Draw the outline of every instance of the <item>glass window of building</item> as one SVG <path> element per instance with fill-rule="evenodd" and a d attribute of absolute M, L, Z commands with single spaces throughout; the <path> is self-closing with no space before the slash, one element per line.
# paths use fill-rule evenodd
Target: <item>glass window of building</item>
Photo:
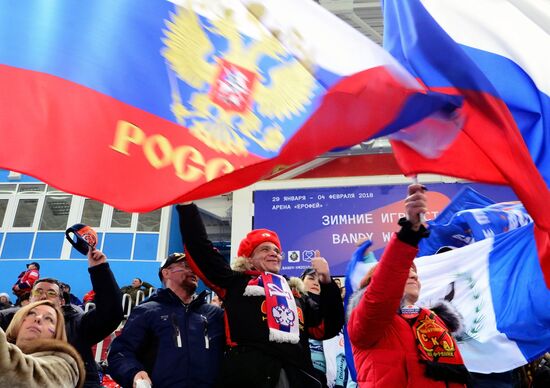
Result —
<path fill-rule="evenodd" d="M 16 184 L 0 184 L 0 194 L 13 194 L 16 192 L 17 186 Z"/>
<path fill-rule="evenodd" d="M 138 215 L 138 220 L 137 231 L 158 232 L 160 229 L 161 213 L 162 209 L 158 209 L 154 211 L 147 213 L 142 213 Z"/>
<path fill-rule="evenodd" d="M 85 199 L 82 216 L 81 219 L 81 223 L 88 225 L 92 227 L 98 227 L 100 226 L 103 210 L 104 207 L 102 203 L 91 199 Z"/>
<path fill-rule="evenodd" d="M 16 212 L 13 224 L 13 227 L 31 227 L 33 224 L 36 210 L 38 202 L 38 199 L 20 199 L 18 203 Z"/>
<path fill-rule="evenodd" d="M 44 184 L 20 184 L 18 189 L 18 193 L 29 194 L 34 194 L 43 193 L 45 190 L 46 185 Z"/>
<path fill-rule="evenodd" d="M 0 197 L 0 227 L 2 227 L 6 211 L 8 204 L 9 199 L 1 199 Z"/>
<path fill-rule="evenodd" d="M 128 213 L 118 209 L 114 208 L 112 217 L 111 226 L 113 228 L 130 228 L 131 226 L 132 217 L 132 213 Z"/>
<path fill-rule="evenodd" d="M 46 196 L 42 212 L 39 229 L 42 230 L 65 230 L 67 227 L 67 222 L 70 210 L 72 200 L 72 196 L 68 195 L 49 195 Z"/>
<path fill-rule="evenodd" d="M 48 194 L 62 194 L 60 195 L 66 194 L 66 193 L 52 186 L 48 186 L 47 191 Z"/>

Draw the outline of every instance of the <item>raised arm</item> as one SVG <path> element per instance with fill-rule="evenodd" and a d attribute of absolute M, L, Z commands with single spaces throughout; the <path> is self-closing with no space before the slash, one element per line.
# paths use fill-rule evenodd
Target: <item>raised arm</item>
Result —
<path fill-rule="evenodd" d="M 180 230 L 186 253 L 190 256 L 188 261 L 195 273 L 211 288 L 219 295 L 223 298 L 224 290 L 234 278 L 234 273 L 225 259 L 212 244 L 208 237 L 202 220 L 196 205 L 193 204 L 177 205 L 177 210 L 179 214 L 179 220 Z"/>
<path fill-rule="evenodd" d="M 394 234 L 385 249 L 381 259 L 376 268 L 371 280 L 359 302 L 352 312 L 348 324 L 348 331 L 351 343 L 355 346 L 366 348 L 373 346 L 384 334 L 396 316 L 404 291 L 405 286 L 413 260 L 418 252 L 417 245 L 426 232 L 420 221 L 420 213 L 426 212 L 426 198 L 423 193 L 424 189 L 422 185 L 410 185 L 409 194 L 405 201 L 408 221 L 404 219 L 400 220 L 401 229 L 398 233 Z"/>
<path fill-rule="evenodd" d="M 309 335 L 313 338 L 320 340 L 328 339 L 337 335 L 340 331 L 344 323 L 344 310 L 340 290 L 336 283 L 332 280 L 328 263 L 325 258 L 321 257 L 317 250 L 315 256 L 312 260 L 311 265 L 318 274 L 321 290 L 320 295 L 314 295 L 310 294 L 310 298 L 316 302 L 315 305 L 310 302 L 310 308 L 305 313 L 310 315 L 306 317 L 306 324 L 308 328 Z"/>
<path fill-rule="evenodd" d="M 124 316 L 122 306 L 122 294 L 108 263 L 106 257 L 101 251 L 95 249 L 88 254 L 89 271 L 92 285 L 95 295 L 94 301 L 96 308 L 90 310 L 83 315 L 81 322 L 78 328 L 78 334 L 81 338 L 85 338 L 90 345 L 97 343 L 102 340 L 110 334 L 118 327 Z"/>

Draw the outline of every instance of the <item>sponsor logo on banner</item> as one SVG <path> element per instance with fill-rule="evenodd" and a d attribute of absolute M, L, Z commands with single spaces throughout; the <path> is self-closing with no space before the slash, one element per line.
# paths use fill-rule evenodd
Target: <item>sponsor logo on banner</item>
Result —
<path fill-rule="evenodd" d="M 305 250 L 302 252 L 303 256 L 303 261 L 307 262 L 311 262 L 313 258 L 315 255 L 315 251 L 311 250 Z"/>
<path fill-rule="evenodd" d="M 288 262 L 291 263 L 296 263 L 300 262 L 300 251 L 294 250 L 288 252 Z"/>

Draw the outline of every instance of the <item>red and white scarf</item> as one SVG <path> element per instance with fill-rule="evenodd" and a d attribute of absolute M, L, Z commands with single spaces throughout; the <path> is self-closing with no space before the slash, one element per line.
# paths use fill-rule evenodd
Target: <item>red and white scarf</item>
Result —
<path fill-rule="evenodd" d="M 296 303 L 289 285 L 283 276 L 268 272 L 261 273 L 253 272 L 259 276 L 250 280 L 243 295 L 248 296 L 265 296 L 267 321 L 269 332 L 269 340 L 276 342 L 299 343 L 299 321 Z M 252 274 L 252 271 L 246 271 Z"/>

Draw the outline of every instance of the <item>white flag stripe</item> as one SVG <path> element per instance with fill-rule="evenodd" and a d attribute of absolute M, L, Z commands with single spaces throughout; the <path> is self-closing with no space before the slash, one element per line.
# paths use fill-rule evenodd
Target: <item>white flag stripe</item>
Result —
<path fill-rule="evenodd" d="M 325 70 L 341 76 L 348 76 L 375 67 L 384 66 L 392 71 L 393 75 L 403 83 L 410 87 L 421 88 L 417 80 L 413 77 L 385 50 L 329 11 L 310 0 L 199 0 L 192 2 L 193 9 L 198 13 L 208 18 L 214 18 L 223 17 L 223 11 L 215 12 L 223 9 L 229 5 L 234 9 L 235 17 L 239 22 L 239 31 L 251 37 L 257 35 L 257 27 L 249 20 L 249 11 L 244 6 L 257 10 L 259 5 L 264 7 L 264 12 L 261 16 L 261 24 L 274 33 L 289 52 L 299 59 L 303 59 Z M 188 6 L 189 2 L 184 0 L 169 0 L 177 5 Z M 347 39 L 340 39 L 344 35 Z"/>
<path fill-rule="evenodd" d="M 548 77 L 548 65 L 550 61 L 550 35 L 548 31 L 550 24 L 550 3 L 546 0 L 525 0 L 519 1 L 497 0 L 421 0 L 423 5 L 453 40 L 460 44 L 506 57 L 521 67 L 533 80 L 538 89 L 550 96 L 550 77 Z"/>
<path fill-rule="evenodd" d="M 454 296 L 451 301 L 464 318 L 465 334 L 459 339 L 458 344 L 466 366 L 470 371 L 483 373 L 500 372 L 511 369 L 526 362 L 516 343 L 507 339 L 497 328 L 489 279 L 489 255 L 493 246 L 493 237 L 461 248 L 436 255 L 422 257 L 415 259 L 421 284 L 420 305 L 429 307 L 450 293 L 454 287 Z M 506 353 L 506 359 L 501 359 L 496 367 L 493 359 L 486 355 L 491 354 L 501 354 L 488 352 L 488 348 Z"/>
<path fill-rule="evenodd" d="M 487 373 L 496 373 L 509 371 L 521 366 L 525 365 L 527 361 L 515 342 L 508 339 L 505 334 L 501 333 L 483 343 L 476 341 L 466 341 L 458 344 L 466 366 L 470 372 Z M 492 357 L 498 357 L 498 362 Z M 466 353 L 467 357 L 463 357 Z"/>
<path fill-rule="evenodd" d="M 265 17 L 261 20 L 271 29 L 291 32 L 300 40 L 301 44 L 306 44 L 305 49 L 319 66 L 340 75 L 350 75 L 369 68 L 384 65 L 400 70 L 408 80 L 417 84 L 413 77 L 406 73 L 393 57 L 379 46 L 333 14 L 310 0 L 242 0 L 246 5 L 262 3 L 267 11 Z M 338 39 L 339 36 L 348 36 L 346 40 Z"/>

